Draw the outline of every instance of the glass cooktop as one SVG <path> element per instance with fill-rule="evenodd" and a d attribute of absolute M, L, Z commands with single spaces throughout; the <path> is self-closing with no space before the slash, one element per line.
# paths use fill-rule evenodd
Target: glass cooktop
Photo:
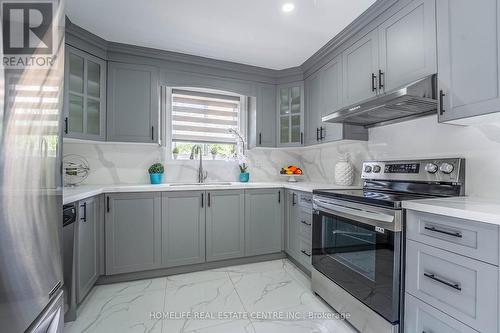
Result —
<path fill-rule="evenodd" d="M 409 193 L 382 191 L 377 191 L 364 189 L 354 190 L 339 190 L 323 189 L 313 190 L 313 194 L 350 201 L 386 207 L 393 208 L 401 208 L 401 201 L 420 199 L 434 197 L 430 195 L 421 195 Z"/>

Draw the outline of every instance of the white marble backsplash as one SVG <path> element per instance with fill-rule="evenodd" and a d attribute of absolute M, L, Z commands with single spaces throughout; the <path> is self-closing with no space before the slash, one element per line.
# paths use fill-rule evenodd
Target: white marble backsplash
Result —
<path fill-rule="evenodd" d="M 400 159 L 446 157 L 466 157 L 466 191 L 468 195 L 500 198 L 500 177 L 497 172 L 500 168 L 500 123 L 494 123 L 464 127 L 451 125 L 438 124 L 435 115 L 407 122 L 369 129 L 369 142 L 347 141 L 323 144 L 311 147 L 291 148 L 258 148 L 248 151 L 248 161 L 251 180 L 260 182 L 285 180 L 278 175 L 281 167 L 294 164 L 302 168 L 304 172 L 303 181 L 323 183 L 334 183 L 334 167 L 342 153 L 348 153 L 356 171 L 356 185 L 362 184 L 359 178 L 362 161 L 374 159 Z M 149 182 L 147 169 L 152 163 L 160 161 L 165 164 L 165 182 L 195 182 L 198 161 L 184 160 L 166 160 L 166 148 L 150 145 L 98 143 L 65 143 L 64 145 L 64 154 L 78 154 L 88 158 L 91 172 L 86 184 L 143 184 Z M 209 160 L 204 165 L 209 181 L 238 181 L 239 170 L 236 162 L 218 161 Z"/>

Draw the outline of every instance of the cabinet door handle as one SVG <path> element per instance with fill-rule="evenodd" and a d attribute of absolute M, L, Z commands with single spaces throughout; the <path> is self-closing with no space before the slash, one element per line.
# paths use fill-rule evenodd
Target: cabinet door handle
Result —
<path fill-rule="evenodd" d="M 446 110 L 444 108 L 444 97 L 447 95 L 442 91 L 444 90 L 440 90 L 439 95 L 439 106 L 440 112 L 439 110 L 440 115 L 442 115 L 444 114 Z"/>
<path fill-rule="evenodd" d="M 296 194 L 294 193 L 292 193 L 292 205 L 295 206 L 296 204 L 295 200 Z"/>
<path fill-rule="evenodd" d="M 65 117 L 64 122 L 65 122 L 65 126 L 64 133 L 67 134 L 68 134 L 68 117 Z"/>
<path fill-rule="evenodd" d="M 319 134 L 320 130 L 318 127 L 316 130 L 316 140 L 319 141 Z"/>
<path fill-rule="evenodd" d="M 323 140 L 324 138 L 323 132 L 324 130 L 327 131 L 322 127 L 320 127 L 320 140 Z"/>
<path fill-rule="evenodd" d="M 311 257 L 311 254 L 307 253 L 305 250 L 301 250 L 301 254 L 302 253 L 307 256 L 310 257 Z"/>
<path fill-rule="evenodd" d="M 437 282 L 445 285 L 452 288 L 457 290 L 460 291 L 462 290 L 459 283 L 445 281 L 445 280 L 440 278 L 434 274 L 428 273 L 424 273 L 424 276 Z"/>
<path fill-rule="evenodd" d="M 259 133 L 259 145 L 262 145 L 262 133 Z"/>
<path fill-rule="evenodd" d="M 281 203 L 281 192 L 279 189 L 278 194 L 278 203 Z"/>
<path fill-rule="evenodd" d="M 110 212 L 110 200 L 109 196 L 106 197 L 107 203 L 107 212 Z"/>
<path fill-rule="evenodd" d="M 379 89 L 382 90 L 380 89 L 384 88 L 383 79 L 385 79 L 385 75 L 382 71 L 382 70 L 379 69 Z"/>
<path fill-rule="evenodd" d="M 438 229 L 432 226 L 431 227 L 425 226 L 424 229 L 434 232 L 444 234 L 455 237 L 460 238 L 462 238 L 463 237 L 461 233 L 459 232 L 452 232 Z"/>
<path fill-rule="evenodd" d="M 307 221 L 302 220 L 301 223 L 307 226 L 311 226 L 313 224 L 309 223 L 305 222 Z"/>
<path fill-rule="evenodd" d="M 83 208 L 83 217 L 80 219 L 84 222 L 87 222 L 87 204 L 85 201 L 81 207 Z"/>
<path fill-rule="evenodd" d="M 208 207 L 211 207 L 211 195 L 209 191 L 208 196 Z"/>
<path fill-rule="evenodd" d="M 300 135 L 300 143 L 303 144 L 303 132 L 301 132 Z"/>
<path fill-rule="evenodd" d="M 154 126 L 152 126 L 151 129 L 151 140 L 154 141 Z"/>
<path fill-rule="evenodd" d="M 376 81 L 377 77 L 373 72 L 371 77 L 372 87 L 372 92 L 377 91 Z"/>

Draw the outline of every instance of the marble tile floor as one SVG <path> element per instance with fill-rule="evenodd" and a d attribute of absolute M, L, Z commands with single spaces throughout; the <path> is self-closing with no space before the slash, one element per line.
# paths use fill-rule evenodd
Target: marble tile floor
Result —
<path fill-rule="evenodd" d="M 351 333 L 356 332 L 349 324 L 335 317 L 335 313 L 319 298 L 310 289 L 310 279 L 287 259 L 238 266 L 234 266 L 211 270 L 152 279 L 107 285 L 96 286 L 79 309 L 77 321 L 65 325 L 65 333 L 204 333 Z M 311 313 L 315 314 L 314 318 L 309 317 Z"/>

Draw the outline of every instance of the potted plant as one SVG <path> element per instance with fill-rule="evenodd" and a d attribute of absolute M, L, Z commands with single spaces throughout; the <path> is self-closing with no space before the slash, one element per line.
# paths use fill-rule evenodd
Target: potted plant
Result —
<path fill-rule="evenodd" d="M 160 163 L 156 163 L 152 165 L 151 165 L 148 170 L 150 177 L 151 184 L 161 184 L 162 182 L 163 175 L 164 171 L 164 166 Z"/>
<path fill-rule="evenodd" d="M 239 163 L 240 173 L 240 177 L 239 175 L 240 182 L 248 182 L 249 180 L 249 174 L 247 171 L 248 167 L 246 163 L 241 163 L 240 165 Z"/>
<path fill-rule="evenodd" d="M 177 160 L 179 152 L 179 151 L 178 147 L 174 147 L 173 151 L 172 152 L 172 153 L 174 160 Z"/>
<path fill-rule="evenodd" d="M 215 160 L 218 153 L 218 148 L 217 146 L 213 146 L 210 151 L 212 155 L 212 158 Z"/>

